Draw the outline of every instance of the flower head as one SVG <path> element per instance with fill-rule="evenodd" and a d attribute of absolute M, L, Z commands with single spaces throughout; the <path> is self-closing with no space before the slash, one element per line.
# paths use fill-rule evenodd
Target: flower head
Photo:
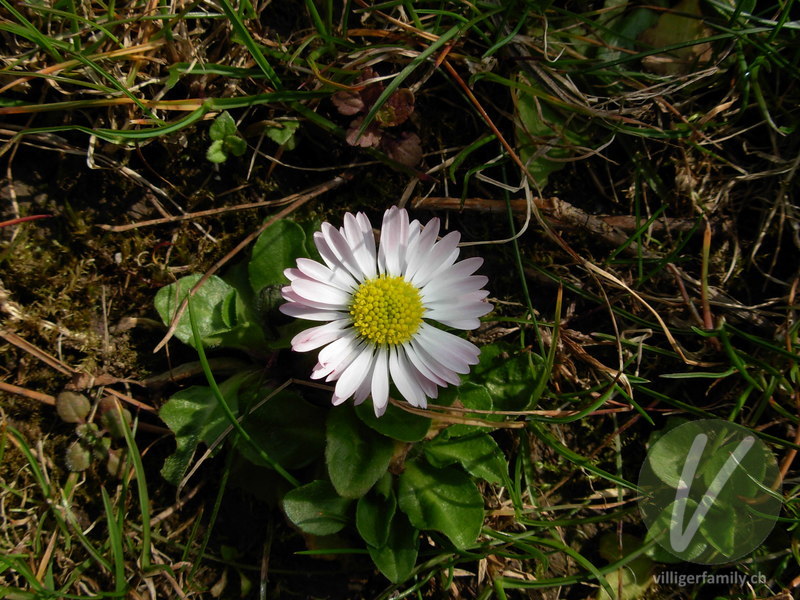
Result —
<path fill-rule="evenodd" d="M 390 380 L 412 406 L 426 407 L 428 397 L 437 398 L 438 387 L 459 383 L 459 374 L 465 374 L 478 360 L 479 349 L 471 343 L 430 323 L 434 321 L 451 328 L 469 330 L 479 327 L 479 317 L 491 311 L 492 305 L 484 301 L 489 292 L 482 289 L 488 280 L 485 276 L 472 274 L 483 264 L 482 258 L 469 258 L 458 262 L 460 233 L 451 232 L 438 241 L 439 219 L 434 217 L 425 227 L 415 220 L 410 222 L 406 210 L 393 207 L 384 213 L 380 243 L 377 249 L 369 219 L 362 213 L 345 215 L 343 227 L 338 229 L 326 222 L 314 236 L 314 241 L 325 264 L 303 258 L 297 259 L 297 267 L 284 271 L 291 283 L 281 290 L 286 303 L 279 308 L 284 313 L 298 318 L 326 322 L 297 334 L 291 342 L 293 350 L 303 352 L 323 347 L 310 377 L 337 382 L 332 400 L 337 405 L 352 397 L 360 404 L 371 394 L 376 415 L 381 416 L 387 407 Z"/>

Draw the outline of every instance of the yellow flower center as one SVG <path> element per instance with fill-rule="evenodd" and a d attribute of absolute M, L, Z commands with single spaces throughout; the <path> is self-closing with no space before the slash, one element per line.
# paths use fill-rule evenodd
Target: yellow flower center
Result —
<path fill-rule="evenodd" d="M 424 310 L 419 290 L 401 277 L 381 275 L 380 276 L 363 282 L 354 293 L 350 313 L 355 327 L 362 337 L 377 345 L 398 345 L 409 341 L 420 326 Z"/>

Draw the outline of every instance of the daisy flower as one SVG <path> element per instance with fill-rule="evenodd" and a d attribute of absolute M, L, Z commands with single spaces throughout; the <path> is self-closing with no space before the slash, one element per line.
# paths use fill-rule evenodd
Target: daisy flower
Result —
<path fill-rule="evenodd" d="M 370 220 L 362 213 L 344 215 L 344 226 L 338 229 L 326 222 L 314 236 L 314 242 L 325 264 L 304 258 L 297 259 L 297 268 L 285 269 L 290 284 L 281 290 L 286 303 L 279 309 L 289 316 L 326 323 L 305 330 L 291 340 L 292 349 L 301 353 L 322 347 L 310 378 L 336 382 L 332 401 L 335 406 L 352 397 L 358 405 L 371 394 L 375 415 L 382 416 L 388 403 L 390 380 L 411 405 L 425 408 L 428 397 L 436 399 L 439 386 L 460 384 L 459 374 L 464 374 L 478 361 L 479 349 L 473 344 L 432 324 L 432 320 L 450 328 L 469 330 L 479 327 L 479 318 L 492 310 L 493 306 L 485 301 L 487 277 L 473 274 L 483 263 L 482 258 L 469 258 L 458 262 L 460 233 L 450 232 L 437 242 L 440 220 L 435 217 L 423 227 L 417 220 L 410 222 L 406 210 L 393 207 L 384 213 L 379 246 L 377 250 Z"/>

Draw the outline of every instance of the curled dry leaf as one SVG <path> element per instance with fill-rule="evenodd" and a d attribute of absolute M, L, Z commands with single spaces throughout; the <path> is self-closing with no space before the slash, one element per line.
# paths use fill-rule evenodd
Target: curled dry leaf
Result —
<path fill-rule="evenodd" d="M 391 127 L 399 125 L 406 121 L 414 111 L 414 97 L 413 92 L 409 89 L 399 89 L 387 99 L 386 103 L 381 108 L 376 115 L 376 119 L 382 126 Z"/>

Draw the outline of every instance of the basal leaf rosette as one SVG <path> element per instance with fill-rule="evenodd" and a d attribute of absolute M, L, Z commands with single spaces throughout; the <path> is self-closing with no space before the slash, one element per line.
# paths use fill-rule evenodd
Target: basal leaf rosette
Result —
<path fill-rule="evenodd" d="M 371 224 L 366 215 L 347 213 L 340 229 L 326 222 L 313 238 L 324 264 L 305 258 L 297 259 L 297 267 L 284 271 L 291 284 L 281 290 L 286 303 L 279 309 L 289 316 L 325 323 L 300 332 L 292 341 L 292 350 L 303 352 L 322 348 L 310 378 L 336 382 L 332 402 L 337 405 L 352 397 L 358 405 L 371 395 L 375 414 L 380 417 L 386 409 L 391 381 L 410 405 L 425 408 L 428 398 L 436 398 L 440 387 L 460 384 L 459 375 L 468 373 L 471 365 L 478 364 L 479 349 L 472 343 L 440 328 L 437 324 L 455 329 L 470 330 L 479 327 L 479 318 L 492 310 L 492 305 L 485 301 L 487 277 L 474 274 L 484 261 L 477 257 L 458 261 L 460 233 L 452 231 L 437 241 L 440 225 L 438 218 L 433 218 L 424 227 L 418 220 L 410 221 L 405 209 L 393 207 L 384 213 L 379 247 L 375 242 Z"/>

